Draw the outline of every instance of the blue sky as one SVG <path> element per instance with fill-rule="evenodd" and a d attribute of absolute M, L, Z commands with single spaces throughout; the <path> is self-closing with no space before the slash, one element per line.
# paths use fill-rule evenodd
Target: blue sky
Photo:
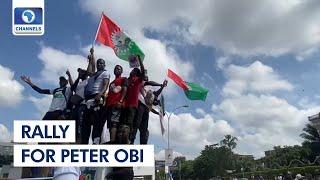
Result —
<path fill-rule="evenodd" d="M 185 79 L 198 83 L 209 89 L 209 93 L 206 102 L 187 100 L 182 91 L 171 82 L 165 92 L 168 113 L 178 105 L 188 104 L 190 108 L 178 110 L 171 119 L 172 144 L 176 153 L 192 158 L 196 156 L 205 144 L 213 144 L 222 139 L 224 134 L 231 134 L 238 137 L 239 141 L 237 152 L 245 154 L 253 154 L 257 157 L 262 156 L 264 151 L 275 145 L 290 145 L 302 143 L 299 136 L 308 116 L 320 110 L 319 102 L 320 94 L 318 88 L 320 63 L 318 62 L 319 50 L 318 22 L 320 3 L 314 0 L 306 1 L 294 0 L 281 2 L 269 0 L 259 2 L 247 0 L 235 2 L 229 0 L 199 3 L 193 0 L 183 1 L 179 0 L 158 2 L 154 1 L 107 1 L 101 0 L 45 1 L 45 35 L 38 37 L 23 37 L 13 36 L 11 32 L 11 0 L 4 0 L 0 8 L 0 76 L 1 83 L 0 106 L 0 130 L 8 134 L 0 140 L 6 140 L 12 135 L 13 119 L 40 119 L 50 102 L 50 98 L 37 94 L 20 80 L 19 76 L 23 74 L 30 76 L 41 87 L 55 88 L 57 84 L 55 80 L 69 68 L 75 77 L 76 68 L 86 65 L 86 55 L 93 40 L 99 19 L 99 15 L 102 10 L 130 35 L 141 47 L 146 55 L 145 63 L 151 78 L 157 81 L 165 79 L 165 72 L 167 68 L 173 69 Z M 151 132 L 150 143 L 155 144 L 158 156 L 162 156 L 166 141 L 160 134 L 159 121 L 157 117 L 151 115 L 149 128 Z M 128 64 L 116 58 L 110 48 L 96 44 L 96 55 L 107 60 L 107 69 L 110 70 L 119 62 L 129 72 Z M 8 104 L 11 98 L 15 100 Z M 13 79 L 10 74 L 14 73 Z"/>

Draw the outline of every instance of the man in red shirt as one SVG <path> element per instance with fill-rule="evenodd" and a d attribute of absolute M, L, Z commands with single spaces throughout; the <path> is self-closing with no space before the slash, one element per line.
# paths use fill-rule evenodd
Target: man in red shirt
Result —
<path fill-rule="evenodd" d="M 128 79 L 128 87 L 125 102 L 125 108 L 123 113 L 122 114 L 121 120 L 120 124 L 123 125 L 128 126 L 130 130 L 130 133 L 133 129 L 133 121 L 136 115 L 139 101 L 138 99 L 139 93 L 143 85 L 143 80 L 145 75 L 145 71 L 144 66 L 139 56 L 135 56 L 137 57 L 140 65 L 140 70 L 139 68 L 135 68 L 132 70 Z"/>
<path fill-rule="evenodd" d="M 107 122 L 110 134 L 110 143 L 116 142 L 115 141 L 118 127 L 124 99 L 127 93 L 128 81 L 128 79 L 124 77 L 121 77 L 123 70 L 122 66 L 118 65 L 116 65 L 114 69 L 114 72 L 115 78 L 111 83 L 109 87 L 109 90 L 106 104 L 107 110 Z"/>

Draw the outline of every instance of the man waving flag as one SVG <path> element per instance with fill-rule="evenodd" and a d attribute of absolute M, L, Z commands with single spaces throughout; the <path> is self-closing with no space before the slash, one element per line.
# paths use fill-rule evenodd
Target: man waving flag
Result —
<path fill-rule="evenodd" d="M 208 91 L 208 90 L 204 88 L 197 84 L 189 82 L 185 82 L 182 78 L 175 73 L 169 69 L 168 70 L 167 76 L 173 80 L 176 84 L 184 90 L 185 94 L 186 95 L 188 99 L 193 100 L 201 100 L 205 101 Z"/>
<path fill-rule="evenodd" d="M 145 56 L 144 54 L 134 41 L 125 34 L 122 29 L 103 13 L 102 13 L 98 29 L 96 34 L 95 41 L 97 40 L 98 41 L 103 44 L 112 48 L 117 56 L 118 57 L 123 60 L 128 61 L 129 61 L 130 65 L 130 67 L 137 67 L 140 65 L 135 57 L 138 55 L 140 56 L 141 60 L 143 60 Z"/>

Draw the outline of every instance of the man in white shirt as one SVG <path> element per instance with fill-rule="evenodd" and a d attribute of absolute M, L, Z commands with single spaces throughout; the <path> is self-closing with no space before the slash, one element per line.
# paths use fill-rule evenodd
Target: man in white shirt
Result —
<path fill-rule="evenodd" d="M 68 81 L 65 77 L 61 76 L 59 79 L 59 83 L 60 87 L 53 89 L 44 89 L 40 88 L 33 83 L 30 78 L 24 75 L 25 76 L 21 76 L 21 79 L 29 85 L 36 91 L 39 93 L 44 94 L 53 95 L 52 101 L 49 109 L 42 119 L 45 120 L 53 120 L 64 119 L 64 115 L 67 105 L 68 100 L 72 93 L 70 87 L 67 87 Z M 36 174 L 32 174 L 32 177 L 47 177 L 51 168 L 49 167 L 44 167 L 39 169 L 41 171 L 37 171 Z M 34 170 L 36 169 L 38 168 L 34 168 Z"/>
<path fill-rule="evenodd" d="M 21 79 L 29 85 L 36 91 L 39 93 L 44 94 L 53 95 L 52 101 L 48 111 L 43 118 L 43 120 L 54 120 L 61 119 L 63 115 L 63 113 L 66 108 L 68 100 L 71 95 L 71 92 L 70 87 L 67 87 L 68 81 L 65 77 L 61 76 L 59 79 L 59 83 L 60 87 L 53 89 L 42 89 L 37 86 L 31 81 L 30 77 L 25 76 L 21 76 Z"/>
<path fill-rule="evenodd" d="M 94 144 L 100 144 L 101 135 L 105 121 L 102 115 L 103 112 L 102 107 L 103 96 L 106 91 L 108 87 L 110 78 L 110 74 L 105 70 L 105 61 L 102 59 L 98 59 L 96 64 L 97 68 L 97 72 L 91 75 L 86 86 L 84 90 L 84 95 L 86 104 L 86 108 L 84 112 L 81 133 L 81 144 L 88 144 L 90 135 L 90 128 L 92 124 L 93 126 L 92 135 L 92 139 Z"/>

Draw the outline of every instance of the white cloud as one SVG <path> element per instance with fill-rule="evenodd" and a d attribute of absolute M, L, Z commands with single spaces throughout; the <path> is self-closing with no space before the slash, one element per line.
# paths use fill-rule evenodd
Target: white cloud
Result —
<path fill-rule="evenodd" d="M 9 131 L 6 126 L 0 123 L 0 134 L 1 134 L 0 138 L 0 142 L 10 142 L 12 140 L 12 136 L 10 132 Z"/>
<path fill-rule="evenodd" d="M 291 145 L 300 144 L 302 140 L 299 136 L 304 126 L 308 121 L 308 116 L 318 113 L 320 110 L 320 106 L 316 106 L 308 109 L 300 109 L 295 106 L 290 104 L 284 99 L 268 95 L 262 95 L 258 96 L 249 94 L 247 95 L 242 95 L 238 97 L 233 97 L 225 98 L 218 107 L 221 114 L 223 114 L 224 118 L 230 120 L 237 133 L 235 134 L 239 137 L 239 141 L 237 151 L 246 154 L 253 154 L 257 157 L 261 157 L 265 150 L 271 149 L 276 145 Z"/>
<path fill-rule="evenodd" d="M 11 107 L 16 105 L 22 101 L 23 97 L 22 92 L 24 89 L 24 88 L 19 82 L 14 79 L 14 72 L 10 69 L 5 67 L 0 64 L 0 107 L 7 107 L 7 106 Z"/>
<path fill-rule="evenodd" d="M 269 0 L 261 1 L 247 0 L 235 1 L 231 0 L 217 1 L 204 0 L 200 3 L 195 0 L 177 0 L 173 1 L 169 0 L 160 1 L 150 0 L 133 1 L 127 0 L 118 1 L 90 0 L 85 0 L 80 2 L 82 9 L 94 15 L 94 19 L 98 22 L 98 18 L 103 10 L 121 26 L 135 36 L 142 36 L 141 31 L 145 28 L 151 28 L 166 31 L 170 31 L 171 23 L 178 19 L 182 19 L 186 22 L 189 33 L 183 32 L 187 39 L 191 39 L 195 42 L 200 42 L 204 44 L 210 45 L 222 50 L 227 53 L 236 54 L 245 56 L 263 54 L 276 56 L 287 53 L 297 54 L 313 47 L 317 47 L 320 41 L 318 20 L 320 16 L 320 4 L 317 0 L 297 1 L 287 1 Z"/>
<path fill-rule="evenodd" d="M 197 108 L 196 111 L 197 113 L 203 116 L 207 113 L 202 109 L 200 108 Z"/>
<path fill-rule="evenodd" d="M 223 57 L 219 57 L 216 61 L 216 65 L 218 69 L 224 69 L 226 65 L 230 63 L 231 61 L 231 59 L 230 58 L 226 56 L 221 56 Z"/>
<path fill-rule="evenodd" d="M 227 121 L 221 120 L 215 120 L 211 115 L 204 113 L 203 117 L 197 118 L 189 113 L 185 113 L 181 114 L 172 114 L 170 121 L 170 146 L 174 147 L 183 148 L 183 151 L 181 150 L 182 153 L 192 156 L 198 155 L 199 151 L 204 148 L 205 145 L 219 142 L 225 134 L 233 134 L 234 130 Z M 158 116 L 156 116 L 150 113 L 149 129 L 151 136 L 161 137 L 160 124 Z M 167 133 L 167 120 L 165 117 L 164 126 Z"/>
<path fill-rule="evenodd" d="M 231 95 L 235 96 L 240 95 L 243 93 L 252 92 L 271 92 L 277 90 L 292 90 L 293 87 L 287 80 L 281 79 L 279 75 L 269 66 L 264 65 L 260 61 L 256 61 L 250 65 L 251 66 L 246 67 L 234 65 L 230 65 L 226 70 L 226 75 L 228 80 L 223 89 L 223 95 Z"/>
<path fill-rule="evenodd" d="M 308 58 L 313 57 L 311 56 L 315 54 L 320 50 L 316 47 L 312 47 L 312 48 L 306 50 L 298 53 L 296 56 L 296 58 L 298 61 L 302 61 Z"/>
<path fill-rule="evenodd" d="M 77 76 L 77 68 L 82 68 L 86 69 L 87 65 L 87 58 L 80 55 L 70 54 L 68 54 L 64 52 L 45 45 L 41 45 L 41 50 L 38 56 L 38 57 L 42 63 L 43 63 L 44 67 L 41 71 L 41 80 L 57 85 L 58 85 L 59 80 L 57 79 L 61 76 L 66 76 L 65 72 L 68 68 L 72 75 L 75 79 Z"/>
<path fill-rule="evenodd" d="M 258 96 L 250 94 L 237 97 L 224 99 L 220 105 L 219 104 L 219 109 L 224 112 L 224 116 L 240 126 L 240 128 L 249 132 L 255 132 L 261 130 L 267 130 L 271 133 L 280 133 L 286 130 L 291 130 L 289 131 L 298 130 L 303 126 L 307 119 L 307 113 L 313 112 L 316 113 L 316 109 L 310 110 L 299 109 L 296 107 L 290 104 L 284 99 L 269 95 L 262 95 Z"/>
<path fill-rule="evenodd" d="M 29 101 L 31 101 L 38 111 L 35 115 L 39 118 L 39 119 L 43 117 L 48 110 L 52 100 L 52 96 L 50 95 L 46 95 L 41 98 L 38 98 L 31 96 L 27 99 L 29 99 Z"/>
<path fill-rule="evenodd" d="M 294 87 L 286 80 L 281 78 L 271 67 L 264 65 L 261 62 L 257 61 L 247 67 L 231 65 L 226 69 L 227 81 L 223 89 L 224 95 L 220 104 L 214 104 L 212 107 L 213 112 L 217 113 L 230 122 L 235 130 L 235 134 L 239 139 L 237 151 L 244 154 L 253 154 L 257 157 L 263 156 L 265 150 L 271 149 L 276 145 L 293 145 L 301 143 L 302 140 L 299 136 L 304 126 L 308 121 L 307 117 L 320 111 L 320 106 L 312 105 L 308 102 L 301 102 L 309 106 L 298 107 L 290 103 L 285 99 L 273 95 L 272 92 L 276 90 L 290 90 Z"/>

